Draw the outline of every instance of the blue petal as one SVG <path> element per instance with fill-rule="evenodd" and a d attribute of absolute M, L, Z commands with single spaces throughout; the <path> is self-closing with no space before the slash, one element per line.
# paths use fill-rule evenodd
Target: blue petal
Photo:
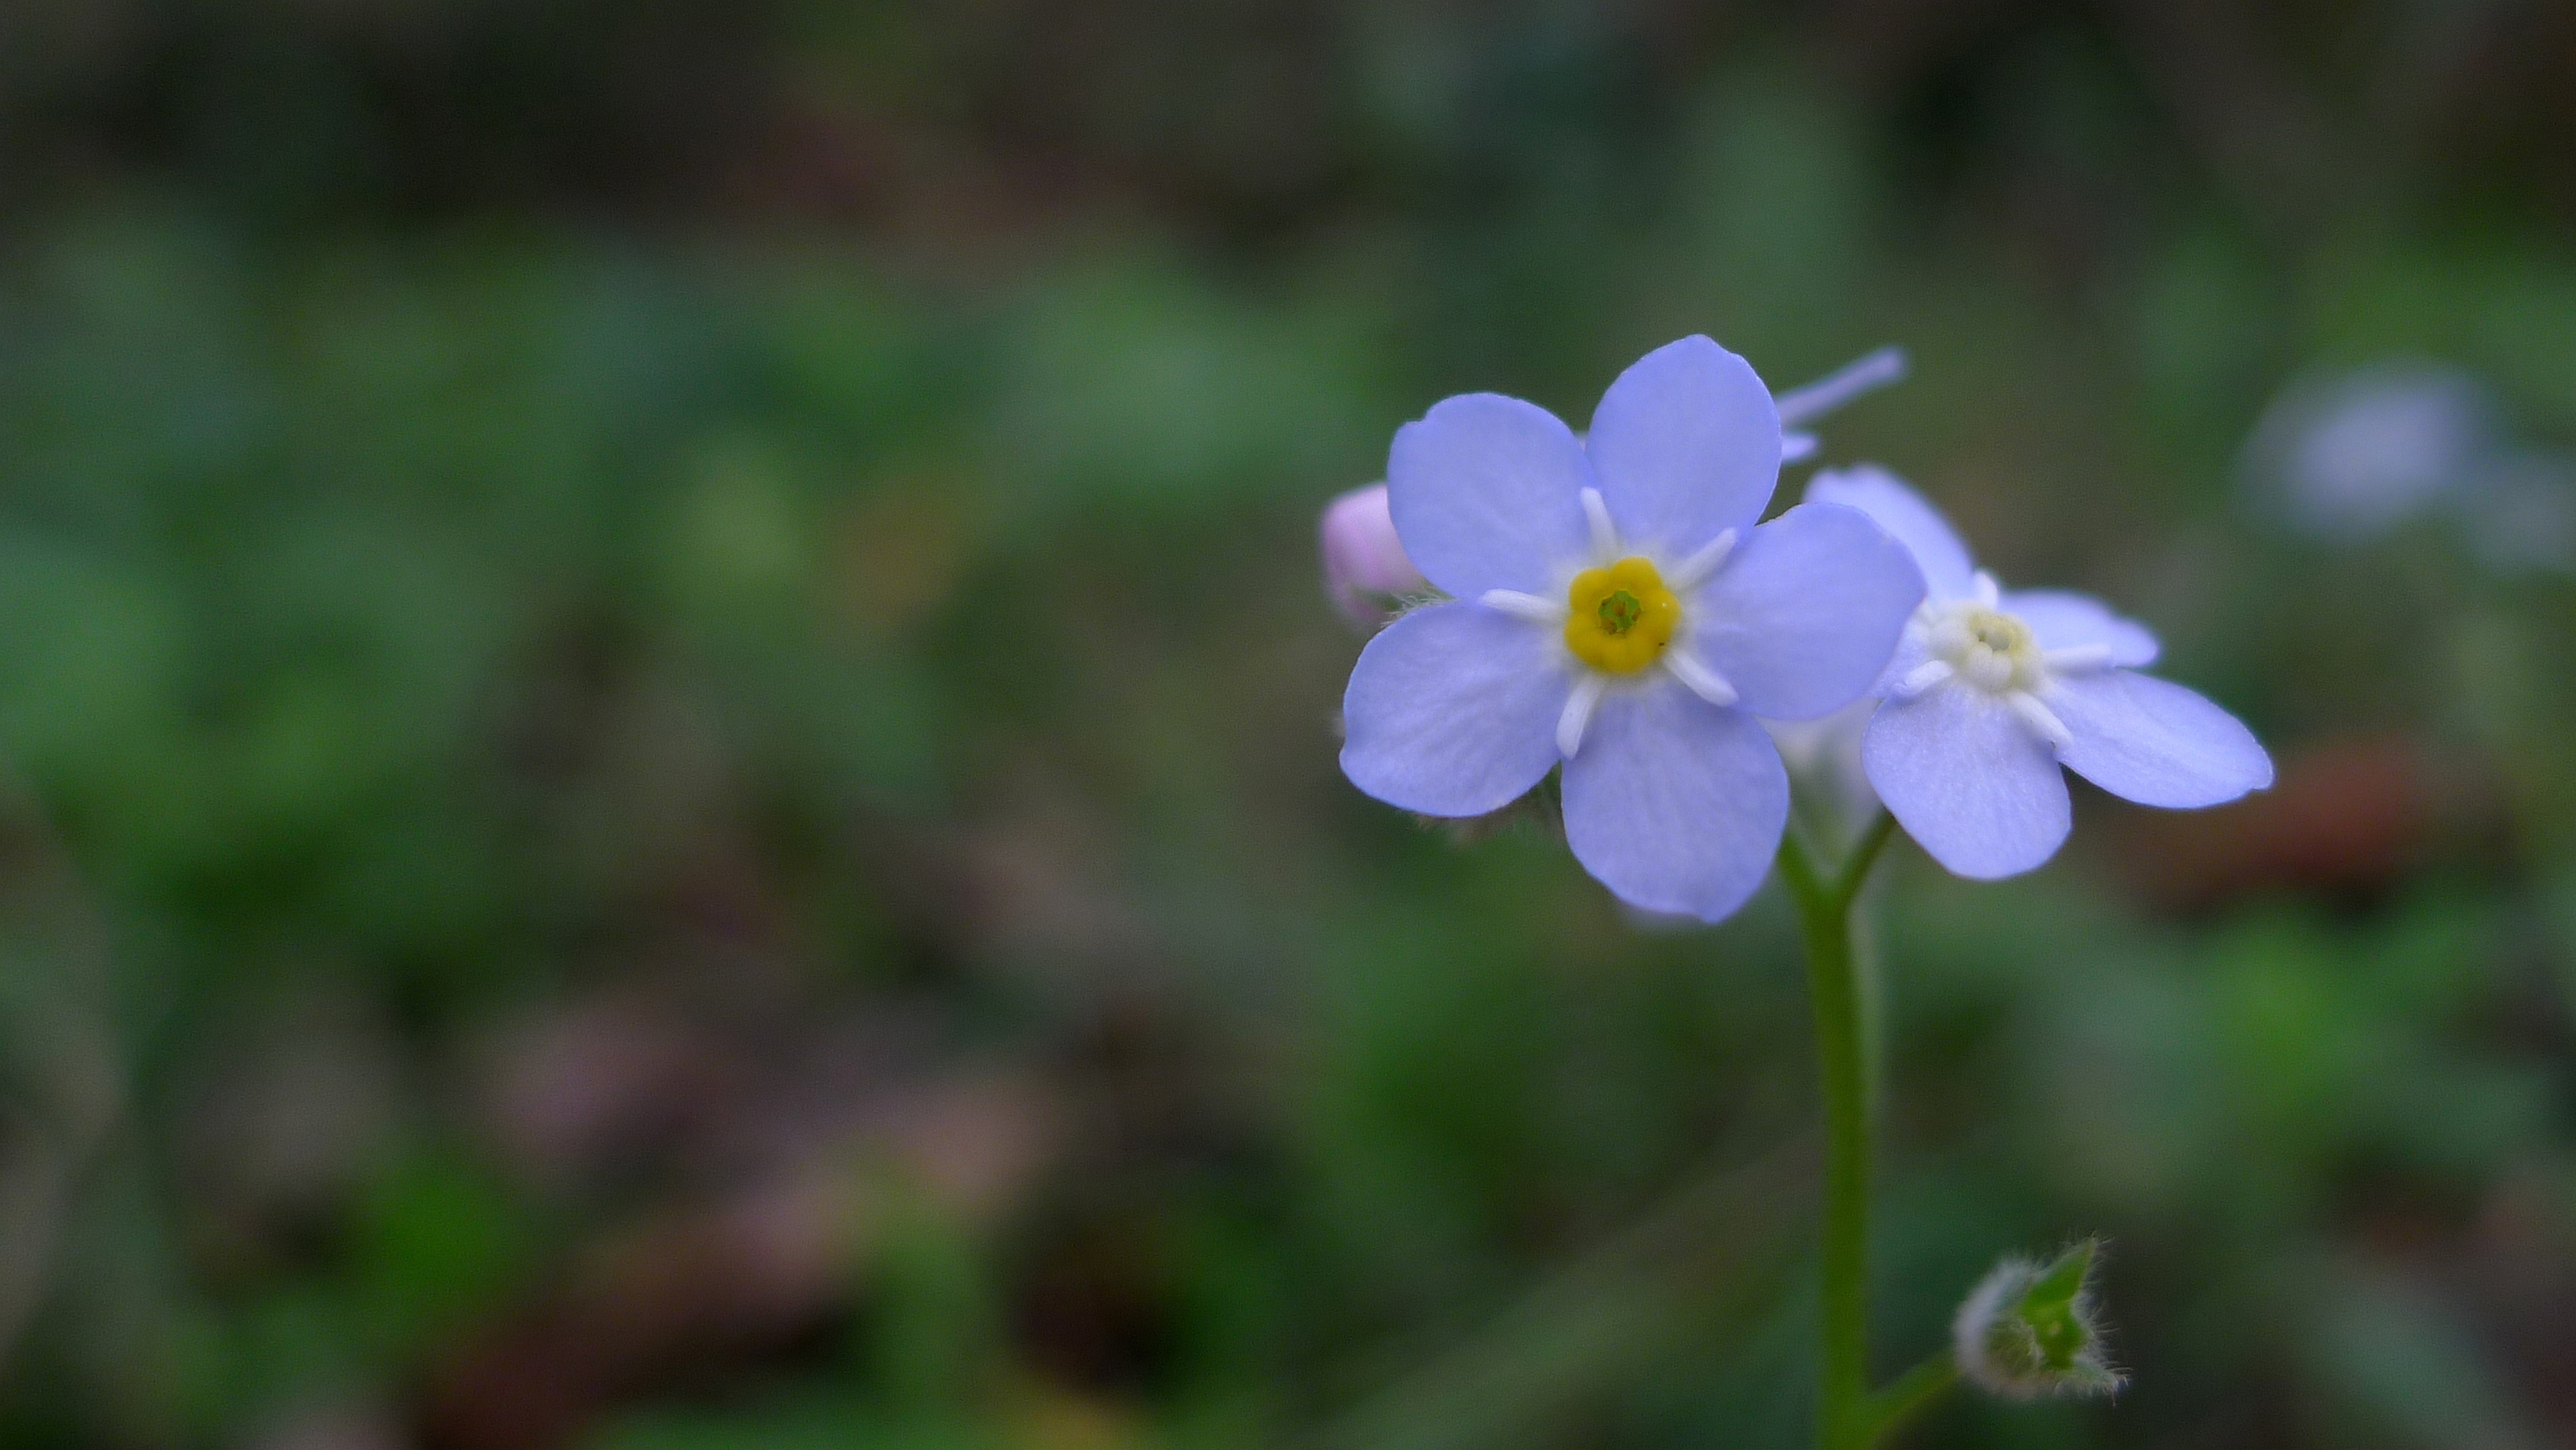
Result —
<path fill-rule="evenodd" d="M 2141 667 L 2152 663 L 2160 653 L 2159 641 L 2146 627 L 2118 615 L 2096 599 L 2071 592 L 2042 590 L 2007 593 L 2001 597 L 2001 608 L 2023 619 L 2042 649 L 2062 649 L 2101 644 L 2109 647 L 2114 666 Z"/>
<path fill-rule="evenodd" d="M 2273 783 L 2273 766 L 2262 746 L 2239 720 L 2194 691 L 2156 678 L 2123 670 L 2059 678 L 2046 700 L 2073 738 L 2059 754 L 2065 765 L 2111 793 L 2147 806 L 2194 808 L 2222 803 Z"/>
<path fill-rule="evenodd" d="M 1579 751 L 1563 768 L 1563 812 L 1568 844 L 1582 864 L 1620 898 L 1640 908 L 1717 920 L 1734 913 L 1761 883 L 1776 852 L 1790 802 L 1787 778 L 1777 751 L 1756 722 L 1740 709 L 1715 707 L 1671 682 L 1614 689 L 1599 703 Z"/>
<path fill-rule="evenodd" d="M 1398 431 L 1390 453 L 1388 479 L 1390 511 L 1404 552 L 1433 584 L 1464 600 L 1498 588 L 1551 595 L 1562 590 L 1566 566 L 1581 564 L 1589 554 L 1589 526 L 1579 494 L 1594 481 L 1581 444 L 1557 417 L 1532 404 L 1492 393 L 1450 397 Z"/>
<path fill-rule="evenodd" d="M 2056 758 L 2001 701 L 1969 686 L 1950 684 L 1933 687 L 1911 701 L 1883 703 L 1863 740 L 1863 764 L 1870 783 L 1899 823 L 1936 861 L 1959 876 L 1989 880 L 2026 872 L 2049 860 L 2068 833 L 2071 821 L 2069 794 Z"/>
<path fill-rule="evenodd" d="M 1822 471 L 1811 480 L 1804 495 L 1807 502 L 1829 502 L 1856 508 L 1870 517 L 1911 550 L 1924 575 L 1930 596 L 1936 600 L 1960 599 L 1971 594 L 1974 565 L 1971 552 L 1939 512 L 1927 500 L 1887 470 L 1874 465 L 1860 465 L 1848 469 Z"/>
<path fill-rule="evenodd" d="M 1411 611 L 1371 639 L 1354 668 L 1344 699 L 1345 741 L 1340 763 L 1361 791 L 1395 806 L 1435 816 L 1471 817 L 1499 809 L 1535 786 L 1557 758 L 1553 732 L 1571 687 L 1551 631 L 1471 603 L 1453 602 Z"/>
<path fill-rule="evenodd" d="M 1882 697 L 1896 692 L 1900 683 L 1933 657 L 1926 635 L 1921 630 L 1909 629 L 1904 632 L 1885 669 L 1868 690 L 1869 695 Z"/>
<path fill-rule="evenodd" d="M 1746 361 L 1703 336 L 1693 336 L 1660 348 L 1626 370 L 1608 389 L 1595 412 L 1585 446 L 1626 552 L 1660 552 L 1676 557 L 1687 555 L 1729 528 L 1747 528 L 1759 518 L 1775 487 L 1782 451 L 1781 427 L 1770 393 Z"/>
<path fill-rule="evenodd" d="M 1687 647 L 1734 684 L 1744 708 L 1763 717 L 1806 720 L 1833 712 L 1865 692 L 1880 678 L 1924 593 L 1923 579 L 1907 549 L 1865 515 L 1833 504 L 1804 504 L 1753 530 L 1696 598 Z"/>

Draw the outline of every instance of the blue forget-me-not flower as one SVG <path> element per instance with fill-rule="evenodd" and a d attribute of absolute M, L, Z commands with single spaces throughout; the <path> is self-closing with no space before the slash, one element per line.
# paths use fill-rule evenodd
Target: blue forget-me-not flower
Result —
<path fill-rule="evenodd" d="M 1613 382 L 1582 439 L 1547 410 L 1496 393 L 1453 396 L 1398 432 L 1389 457 L 1389 504 L 1405 555 L 1452 601 L 1415 608 L 1373 638 L 1355 667 L 1344 699 L 1344 772 L 1368 795 L 1429 816 L 1476 817 L 1511 803 L 1561 762 L 1566 840 L 1586 869 L 1632 905 L 1715 920 L 1735 911 L 1766 875 L 1787 816 L 1789 786 L 1779 754 L 1754 717 L 1814 718 L 1841 708 L 1875 683 L 1924 595 L 1924 579 L 1906 548 L 1860 511 L 1812 502 L 1757 524 L 1774 491 L 1783 448 L 1780 416 L 1771 394 L 1744 359 L 1697 335 L 1652 352 Z"/>
<path fill-rule="evenodd" d="M 1819 474 L 1805 491 L 1809 504 L 1838 503 L 1867 514 L 1912 550 L 1928 588 L 1878 688 L 1884 699 L 1867 726 L 1860 755 L 1871 786 L 1905 831 L 1946 868 L 1962 876 L 1989 880 L 2031 870 L 2052 857 L 2070 829 L 2070 797 L 2060 766 L 2127 800 L 2168 809 L 2212 806 L 2271 785 L 2274 769 L 2262 746 L 2236 718 L 2189 689 L 2136 672 L 2155 661 L 2160 646 L 2151 632 L 2084 595 L 2057 591 L 2003 592 L 1931 504 L 1883 469 L 1862 467 Z"/>

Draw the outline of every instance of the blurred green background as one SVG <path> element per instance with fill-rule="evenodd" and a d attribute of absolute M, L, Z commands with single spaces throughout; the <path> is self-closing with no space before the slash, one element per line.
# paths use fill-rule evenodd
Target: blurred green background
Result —
<path fill-rule="evenodd" d="M 1705 330 L 1785 387 L 1895 341 L 1917 376 L 1824 425 L 1828 461 L 1883 460 L 1942 503 L 2006 579 L 2098 590 L 2164 634 L 2167 672 L 2244 714 L 2282 761 L 2278 790 L 2220 813 L 2160 817 L 2080 789 L 2075 843 L 2032 878 L 1974 887 L 1900 849 L 1881 899 L 1887 1159 L 1878 1248 L 1882 1373 L 1938 1346 L 1952 1305 L 1996 1255 L 2102 1232 L 2127 1393 L 2115 1406 L 1950 1404 L 1912 1436 L 1922 1446 L 2538 1447 L 2576 1440 L 2576 588 L 2559 537 L 2576 401 L 2576 12 L 2555 0 L 1846 0 L 1815 6 L 1318 0 L 734 0 L 10 0 L 0 15 L 0 1428 L 8 1445 L 337 1450 L 1793 1446 L 1805 1437 L 1815 1107 L 1799 961 L 1776 898 L 1715 931 L 1641 931 L 1538 829 L 1462 843 L 1360 797 L 1337 774 L 1334 711 L 1357 643 L 1324 600 L 1312 553 L 1317 509 L 1380 472 L 1391 430 L 1451 391 L 1509 390 L 1580 420 L 1621 365 Z M 2519 463 L 2518 513 L 2437 512 L 2324 538 L 2271 508 L 2246 439 L 2292 379 L 2401 357 L 2467 369 Z"/>

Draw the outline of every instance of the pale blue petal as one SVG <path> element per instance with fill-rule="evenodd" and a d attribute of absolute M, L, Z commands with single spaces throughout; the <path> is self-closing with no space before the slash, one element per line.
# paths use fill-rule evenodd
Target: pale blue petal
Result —
<path fill-rule="evenodd" d="M 1786 773 L 1771 739 L 1740 709 L 1715 707 L 1669 681 L 1614 689 L 1599 704 L 1578 752 L 1563 768 L 1563 814 L 1569 846 L 1588 871 L 1631 905 L 1715 921 L 1733 913 L 1760 885 L 1778 848 L 1790 801 Z"/>
<path fill-rule="evenodd" d="M 1971 593 L 1974 564 L 1971 552 L 1944 518 L 1926 499 L 1890 472 L 1875 465 L 1860 465 L 1850 468 L 1820 472 L 1810 482 L 1804 495 L 1807 502 L 1829 502 L 1855 508 L 1866 514 L 1913 552 L 1933 600 L 1964 599 Z"/>
<path fill-rule="evenodd" d="M 1908 627 L 1902 634 L 1884 670 L 1868 691 L 1870 695 L 1883 696 L 1893 692 L 1899 683 L 1932 658 L 1928 635 L 1922 630 Z"/>
<path fill-rule="evenodd" d="M 2111 664 L 2122 667 L 2141 667 L 2153 663 L 2160 653 L 2159 641 L 2146 627 L 2120 616 L 2096 599 L 2071 592 L 2042 590 L 2005 593 L 2000 600 L 2002 609 L 2023 619 L 2041 648 L 2051 650 L 2097 645 L 2109 646 Z"/>
<path fill-rule="evenodd" d="M 2028 871 L 2048 861 L 2070 831 L 2070 796 L 2056 758 L 2001 701 L 1969 686 L 1939 685 L 1906 702 L 1890 701 L 1880 707 L 1863 739 L 1863 765 L 1869 781 L 1896 820 L 1938 863 L 1959 876 L 1989 880 Z"/>
<path fill-rule="evenodd" d="M 1405 553 L 1431 582 L 1456 597 L 1471 600 L 1494 588 L 1552 594 L 1564 588 L 1564 568 L 1581 563 L 1589 554 L 1589 526 L 1579 495 L 1594 480 L 1582 446 L 1558 418 L 1532 404 L 1495 393 L 1452 396 L 1398 431 L 1390 453 L 1388 479 L 1390 512 Z"/>
<path fill-rule="evenodd" d="M 2067 766 L 2110 793 L 2149 806 L 2190 809 L 2218 804 L 2272 784 L 2273 766 L 2262 746 L 2242 723 L 2195 691 L 2149 676 L 2120 670 L 2058 679 L 2046 699 L 2073 739 L 2059 754 Z"/>
<path fill-rule="evenodd" d="M 1760 517 L 1775 487 L 1782 449 L 1781 429 L 1770 393 L 1746 361 L 1704 336 L 1693 336 L 1658 349 L 1625 371 L 1608 389 L 1595 412 L 1585 445 L 1625 551 L 1687 555 L 1729 528 L 1748 528 Z"/>
<path fill-rule="evenodd" d="M 1469 817 L 1500 809 L 1536 785 L 1556 759 L 1554 727 L 1572 688 L 1549 630 L 1472 603 L 1454 602 L 1412 610 L 1370 640 L 1354 668 L 1344 699 L 1345 744 L 1340 759 L 1346 774 L 1360 790 L 1391 805 L 1435 816 Z"/>
<path fill-rule="evenodd" d="M 1699 591 L 1691 611 L 1692 635 L 1682 644 L 1734 685 L 1744 708 L 1760 716 L 1796 720 L 1827 715 L 1865 692 L 1880 678 L 1924 592 L 1923 580 L 1908 550 L 1864 514 L 1834 504 L 1803 504 L 1750 531 L 1715 577 Z"/>

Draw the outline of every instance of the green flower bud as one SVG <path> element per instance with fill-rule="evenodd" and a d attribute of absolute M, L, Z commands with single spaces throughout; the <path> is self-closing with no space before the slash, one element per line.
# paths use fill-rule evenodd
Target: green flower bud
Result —
<path fill-rule="evenodd" d="M 2108 1364 L 2098 1304 L 2087 1285 L 2100 1243 L 2087 1239 L 2046 1264 L 2008 1256 L 1984 1278 L 1963 1303 L 1953 1326 L 1954 1354 L 1962 1377 L 1998 1396 L 2024 1400 L 2045 1394 L 2110 1395 L 2124 1386 L 2126 1377 Z"/>

